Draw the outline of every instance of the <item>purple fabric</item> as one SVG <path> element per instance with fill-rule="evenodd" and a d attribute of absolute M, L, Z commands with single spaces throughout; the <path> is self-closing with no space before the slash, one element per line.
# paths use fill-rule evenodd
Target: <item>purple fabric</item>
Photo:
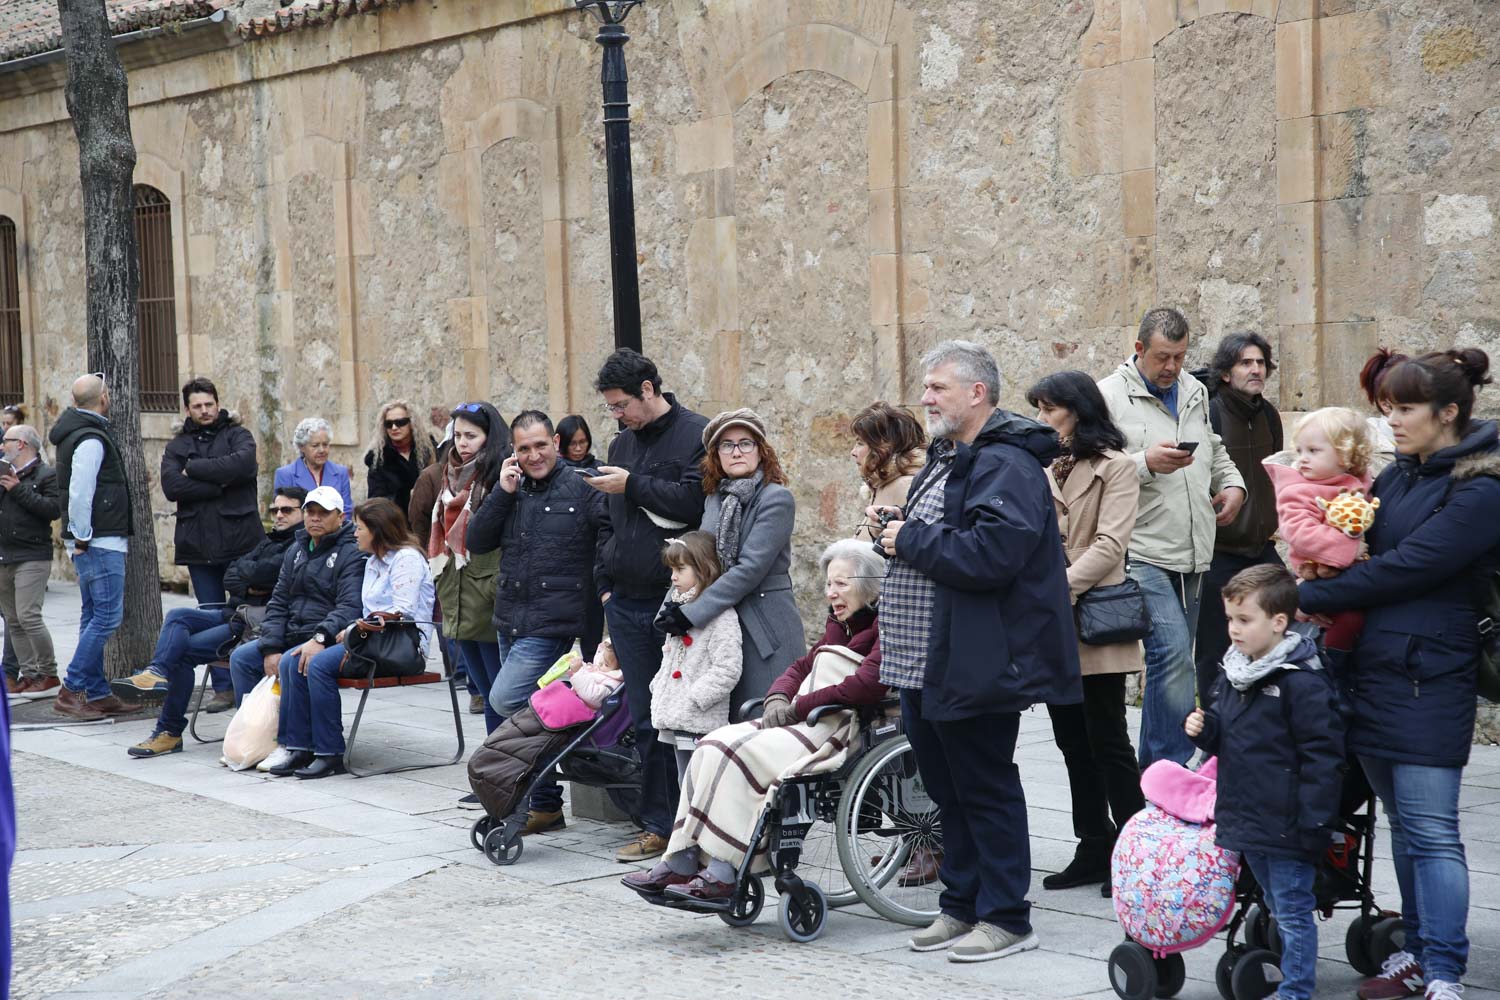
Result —
<path fill-rule="evenodd" d="M 612 717 L 597 729 L 590 738 L 590 742 L 597 748 L 606 749 L 616 746 L 624 733 L 632 728 L 632 717 L 627 695 L 620 693 L 621 706 Z"/>
<path fill-rule="evenodd" d="M 10 719 L 8 701 L 0 713 L 0 758 L 4 758 L 0 771 L 0 899 L 9 900 L 9 878 L 16 846 L 16 828 L 12 778 L 10 764 Z M 8 997 L 12 967 L 11 943 L 10 907 L 8 904 L 0 907 L 0 997 Z"/>

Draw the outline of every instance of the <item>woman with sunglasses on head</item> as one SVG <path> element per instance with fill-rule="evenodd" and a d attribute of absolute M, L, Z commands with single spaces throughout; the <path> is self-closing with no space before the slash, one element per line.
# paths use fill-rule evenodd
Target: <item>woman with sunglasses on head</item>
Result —
<path fill-rule="evenodd" d="M 437 458 L 435 446 L 426 433 L 419 433 L 412 417 L 412 408 L 406 400 L 398 399 L 385 404 L 377 415 L 374 439 L 363 460 L 368 471 L 367 494 L 370 499 L 384 497 L 392 500 L 404 512 L 409 508 L 412 489 L 422 471 L 434 463 Z"/>
<path fill-rule="evenodd" d="M 492 621 L 499 566 L 499 550 L 481 554 L 470 553 L 467 543 L 468 522 L 495 486 L 505 460 L 511 452 L 509 425 L 490 402 L 462 403 L 452 411 L 453 425 L 452 446 L 446 457 L 425 468 L 413 487 L 407 515 L 414 533 L 424 543 L 443 616 L 443 634 L 457 643 L 467 675 L 483 696 L 492 690 L 501 666 L 498 640 Z M 493 731 L 502 721 L 486 699 L 483 707 L 487 733 Z M 478 798 L 470 793 L 459 800 L 462 807 L 480 809 Z"/>
<path fill-rule="evenodd" d="M 745 408 L 720 413 L 709 422 L 702 435 L 706 453 L 702 463 L 705 506 L 701 529 L 713 535 L 723 574 L 688 604 L 664 603 L 656 626 L 671 636 L 684 636 L 690 628 L 701 628 L 731 606 L 739 613 L 742 632 L 743 668 L 730 702 L 732 715 L 745 700 L 762 696 L 787 663 L 802 656 L 807 650 L 805 631 L 794 600 L 790 575 L 791 541 L 795 519 L 795 502 L 776 454 L 768 440 L 763 419 L 753 410 Z"/>

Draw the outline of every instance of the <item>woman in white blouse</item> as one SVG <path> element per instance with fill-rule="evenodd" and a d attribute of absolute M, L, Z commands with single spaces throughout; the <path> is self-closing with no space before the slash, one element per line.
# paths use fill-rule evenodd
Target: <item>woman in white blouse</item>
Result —
<path fill-rule="evenodd" d="M 354 510 L 356 543 L 367 556 L 362 585 L 362 618 L 382 613 L 420 622 L 419 648 L 425 657 L 433 632 L 431 624 L 435 593 L 425 553 L 409 529 L 405 514 L 388 498 L 375 498 L 359 504 Z M 312 762 L 292 772 L 298 778 L 309 779 L 344 773 L 344 744 L 341 707 L 336 677 L 312 677 L 300 670 L 282 670 L 282 706 L 285 746 L 295 752 L 312 752 Z M 348 633 L 347 628 L 336 637 L 340 650 Z"/>

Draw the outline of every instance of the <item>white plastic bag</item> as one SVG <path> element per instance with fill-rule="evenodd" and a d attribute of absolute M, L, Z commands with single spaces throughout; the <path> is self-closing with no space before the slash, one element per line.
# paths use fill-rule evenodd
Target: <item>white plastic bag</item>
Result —
<path fill-rule="evenodd" d="M 277 748 L 277 737 L 280 693 L 277 678 L 263 677 L 249 694 L 245 696 L 227 729 L 223 745 L 223 755 L 229 767 L 236 771 L 252 768 L 272 753 Z"/>

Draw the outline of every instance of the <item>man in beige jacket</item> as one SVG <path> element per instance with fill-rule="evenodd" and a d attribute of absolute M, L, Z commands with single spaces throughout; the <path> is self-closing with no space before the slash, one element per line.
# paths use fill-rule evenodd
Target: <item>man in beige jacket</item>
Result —
<path fill-rule="evenodd" d="M 1142 769 L 1160 758 L 1186 763 L 1195 750 L 1183 732 L 1182 721 L 1195 707 L 1194 637 L 1202 575 L 1211 564 L 1217 526 L 1232 523 L 1246 497 L 1243 479 L 1210 423 L 1208 393 L 1204 385 L 1184 370 L 1189 330 L 1187 320 L 1177 310 L 1156 307 L 1143 316 L 1133 357 L 1099 383 L 1112 417 L 1124 435 L 1141 483 L 1138 513 L 1130 545 L 1128 572 L 1145 594 L 1154 629 L 1145 641 L 1145 685 L 1138 755 Z"/>

